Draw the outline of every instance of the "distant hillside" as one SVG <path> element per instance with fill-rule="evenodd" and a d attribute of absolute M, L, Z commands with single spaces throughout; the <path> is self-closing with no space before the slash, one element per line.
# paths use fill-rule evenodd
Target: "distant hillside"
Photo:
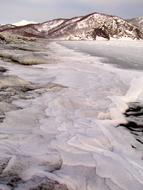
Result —
<path fill-rule="evenodd" d="M 28 37 L 34 37 L 51 39 L 66 40 L 95 40 L 100 37 L 104 38 L 108 40 L 112 38 L 118 39 L 122 38 L 139 39 L 143 39 L 143 34 L 142 25 L 143 23 L 141 17 L 136 19 L 126 20 L 116 16 L 106 15 L 108 14 L 95 13 L 94 13 L 84 16 L 76 17 L 69 19 L 56 19 L 52 20 L 42 23 L 34 24 L 30 24 L 23 26 L 16 26 L 10 25 L 0 26 L 0 31 L 6 31 L 10 33 L 16 34 Z"/>
<path fill-rule="evenodd" d="M 13 24 L 13 25 L 18 26 L 22 26 L 30 24 L 36 24 L 36 22 L 32 21 L 22 20 L 18 22 Z"/>
<path fill-rule="evenodd" d="M 127 21 L 136 26 L 143 32 L 143 17 L 138 17 L 136 18 L 135 18 L 127 20 Z"/>

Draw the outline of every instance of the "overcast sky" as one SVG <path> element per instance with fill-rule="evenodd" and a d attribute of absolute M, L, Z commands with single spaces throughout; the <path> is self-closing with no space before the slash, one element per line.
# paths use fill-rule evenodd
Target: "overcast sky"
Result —
<path fill-rule="evenodd" d="M 63 17 L 67 18 L 80 15 L 84 15 L 93 12 L 101 12 L 121 16 L 119 17 L 130 18 L 139 16 L 143 16 L 143 0 L 0 0 L 0 23 L 13 23 L 24 19 L 27 20 L 39 22 L 44 21 L 55 18 Z"/>

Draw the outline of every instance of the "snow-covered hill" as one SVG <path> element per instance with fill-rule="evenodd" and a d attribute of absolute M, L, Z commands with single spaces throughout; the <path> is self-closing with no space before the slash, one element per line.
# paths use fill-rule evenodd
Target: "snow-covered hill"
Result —
<path fill-rule="evenodd" d="M 11 29 L 15 28 L 17 26 L 15 26 L 11 24 L 7 24 L 3 25 L 0 25 L 0 32 Z"/>
<path fill-rule="evenodd" d="M 72 20 L 74 19 L 68 20 L 68 24 L 64 23 L 50 31 L 49 32 L 49 37 L 54 38 L 58 38 L 74 40 L 76 39 L 81 40 L 91 39 L 92 40 L 99 36 L 105 38 L 110 39 L 110 37 L 116 38 L 120 38 L 124 37 L 128 38 L 137 39 L 142 38 L 142 35 L 140 31 L 137 27 L 118 17 L 98 13 L 94 13 L 83 17 L 77 17 L 75 21 Z"/>
<path fill-rule="evenodd" d="M 16 34 L 24 36 L 32 36 L 36 37 L 52 39 L 71 40 L 95 40 L 101 37 L 105 39 L 115 38 L 116 39 L 124 38 L 135 39 L 143 39 L 143 31 L 141 31 L 140 27 L 136 26 L 136 25 L 131 23 L 128 21 L 116 16 L 114 16 L 98 13 L 94 13 L 84 16 L 76 17 L 69 19 L 56 19 L 41 23 L 35 24 L 30 24 L 22 26 L 9 27 L 5 29 L 2 29 L 2 31 L 7 31 Z M 0 26 L 0 30 L 1 32 L 1 28 Z"/>
<path fill-rule="evenodd" d="M 36 24 L 36 22 L 32 21 L 22 20 L 18 22 L 13 24 L 13 25 L 18 26 L 22 26 L 30 24 Z"/>
<path fill-rule="evenodd" d="M 138 18 L 129 19 L 128 21 L 132 24 L 138 27 L 139 27 L 139 28 L 143 33 L 143 17 L 136 17 Z"/>
<path fill-rule="evenodd" d="M 55 19 L 53 20 L 52 20 L 39 24 L 37 29 L 38 29 L 39 32 L 47 32 L 52 29 L 60 25 L 66 21 L 68 19 Z"/>

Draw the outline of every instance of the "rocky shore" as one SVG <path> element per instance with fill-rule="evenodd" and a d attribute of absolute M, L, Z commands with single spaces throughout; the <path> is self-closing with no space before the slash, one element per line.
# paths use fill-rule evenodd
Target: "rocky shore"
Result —
<path fill-rule="evenodd" d="M 47 91 L 52 89 L 53 90 L 60 87 L 59 85 L 50 83 L 46 86 L 41 86 L 33 84 L 20 78 L 16 76 L 8 75 L 6 73 L 6 69 L 3 67 L 1 67 L 0 70 L 0 123 L 3 123 L 6 118 L 6 113 L 23 109 L 23 107 L 19 107 L 13 104 L 13 101 L 18 100 L 33 99 L 39 96 Z M 33 176 L 31 179 L 27 180 L 23 180 L 19 175 L 19 169 L 21 172 L 21 167 L 22 165 L 24 169 L 27 165 L 33 158 L 20 156 L 20 158 L 17 154 L 15 162 L 13 167 L 10 166 L 12 163 L 13 158 L 11 157 L 0 156 L 0 190 L 68 190 L 66 186 L 67 185 L 62 184 L 47 177 L 40 178 L 40 177 Z M 49 159 L 46 164 L 45 162 L 45 167 L 48 167 L 49 172 L 52 172 L 60 169 L 62 165 L 62 161 L 58 160 L 54 163 L 53 164 L 53 160 Z M 10 171 L 9 172 L 9 167 L 10 167 Z"/>
<path fill-rule="evenodd" d="M 143 144 L 143 104 L 140 102 L 133 102 L 129 104 L 129 107 L 124 114 L 126 118 L 127 122 L 128 123 L 121 124 L 118 126 L 123 127 L 124 127 L 128 129 L 131 133 L 132 134 L 134 135 L 136 140 L 137 140 L 138 143 Z M 131 146 L 136 149 L 137 147 L 133 145 Z"/>
<path fill-rule="evenodd" d="M 92 56 L 67 48 L 59 43 L 55 42 L 50 42 L 41 39 L 34 42 L 29 40 L 22 43 L 1 43 L 0 46 L 0 146 L 0 190 L 95 190 L 95 187 L 101 190 L 106 189 L 143 190 L 142 141 L 142 117 L 143 107 L 141 103 L 135 103 L 136 97 L 141 96 L 142 73 L 134 70 L 116 68 L 104 62 L 104 59 L 99 60 L 96 55 Z M 142 45 L 138 42 L 134 43 L 119 42 L 117 43 L 109 41 L 104 44 L 96 42 L 94 44 L 90 42 L 90 47 L 96 51 L 100 45 L 102 51 L 110 51 L 115 56 L 124 58 L 119 62 L 121 67 L 124 62 L 126 57 L 131 59 L 131 53 L 133 52 L 140 56 L 142 55 Z M 127 107 L 127 103 L 132 101 L 125 112 L 126 122 L 122 114 Z M 86 47 L 88 53 L 89 47 L 87 42 L 82 42 L 82 46 Z M 126 45 L 129 50 L 128 54 L 126 51 Z M 132 47 L 135 47 L 136 51 L 132 51 Z M 119 123 L 121 124 L 116 128 Z"/>
<path fill-rule="evenodd" d="M 31 179 L 27 181 L 23 181 L 19 176 L 5 176 L 7 177 L 2 177 L 0 180 L 0 190 L 68 190 L 66 186 L 66 185 L 58 183 L 58 182 L 45 177 L 43 178 L 42 178 L 35 176 Z"/>
<path fill-rule="evenodd" d="M 0 124 L 4 124 L 3 123 L 7 117 L 6 115 L 9 113 L 20 110 L 22 111 L 24 108 L 13 103 L 14 101 L 19 100 L 31 100 L 36 98 L 48 91 L 53 91 L 57 89 L 65 88 L 66 87 L 50 82 L 45 85 L 41 85 L 34 83 L 28 81 L 16 75 L 9 74 L 9 70 L 7 66 L 8 63 L 24 65 L 28 66 L 36 64 L 43 64 L 48 62 L 47 56 L 42 48 L 42 43 L 32 43 L 30 38 L 28 41 L 28 38 L 21 43 L 21 38 L 17 39 L 17 43 L 9 42 L 0 36 L 2 42 L 0 45 L 0 59 L 1 57 L 0 64 L 1 64 L 0 69 Z M 15 156 L 9 155 L 0 155 L 0 190 L 68 190 L 66 185 L 62 184 L 55 180 L 48 177 L 43 177 L 33 176 L 29 179 L 22 179 L 19 171 L 26 168 L 27 170 L 27 165 L 32 163 L 32 159 L 35 159 L 35 165 L 38 165 L 38 168 L 42 164 L 40 158 L 33 158 L 30 156 L 15 155 Z M 54 157 L 53 160 L 49 157 L 45 163 L 43 163 L 49 173 L 51 173 L 56 170 L 59 170 L 62 166 L 62 160 Z M 0 140 L 5 138 L 1 132 Z"/>

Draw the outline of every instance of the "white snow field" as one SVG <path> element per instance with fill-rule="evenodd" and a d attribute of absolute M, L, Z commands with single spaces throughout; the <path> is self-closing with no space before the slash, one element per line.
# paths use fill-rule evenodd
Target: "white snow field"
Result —
<path fill-rule="evenodd" d="M 32 21 L 22 20 L 16 23 L 13 23 L 13 25 L 18 26 L 22 26 L 30 24 L 36 24 L 36 22 Z"/>
<path fill-rule="evenodd" d="M 55 63 L 39 65 L 30 67 L 6 63 L 10 74 L 15 74 L 25 79 L 34 83 L 47 84 L 51 82 L 65 86 L 65 88 L 45 91 L 42 95 L 34 99 L 22 100 L 15 101 L 14 104 L 22 106 L 22 110 L 11 111 L 6 114 L 6 118 L 0 127 L 0 155 L 5 159 L 11 157 L 11 160 L 5 170 L 5 173 L 15 172 L 25 180 L 31 179 L 34 175 L 43 177 L 47 176 L 60 182 L 68 185 L 68 188 L 74 190 L 143 190 L 143 148 L 139 142 L 137 142 L 130 132 L 124 128 L 116 127 L 119 123 L 127 122 L 122 114 L 127 107 L 127 103 L 139 100 L 143 101 L 143 70 L 137 68 L 137 64 L 141 69 L 143 62 L 143 43 L 139 41 L 101 41 L 99 42 L 52 42 L 47 45 L 49 52 L 49 58 L 55 59 Z M 138 148 L 132 149 L 132 144 Z M 57 169 L 60 164 L 62 164 L 61 168 Z"/>

